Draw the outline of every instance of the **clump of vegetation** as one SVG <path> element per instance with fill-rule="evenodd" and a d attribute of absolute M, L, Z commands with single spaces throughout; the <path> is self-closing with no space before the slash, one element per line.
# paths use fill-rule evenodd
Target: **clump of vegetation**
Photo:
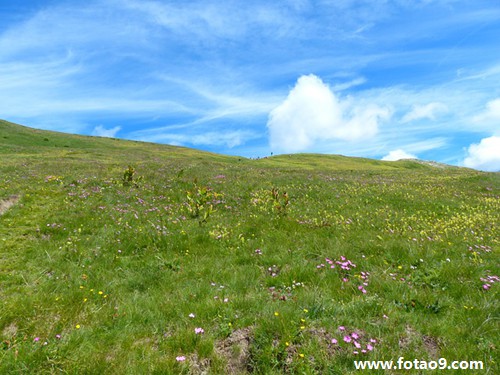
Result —
<path fill-rule="evenodd" d="M 287 209 L 289 205 L 290 202 L 288 194 L 286 191 L 282 193 L 276 188 L 272 188 L 271 191 L 271 195 L 273 200 L 273 204 L 274 208 L 279 215 L 285 216 L 287 213 Z"/>
<path fill-rule="evenodd" d="M 215 209 L 216 205 L 221 203 L 220 198 L 221 200 L 222 195 L 215 192 L 210 188 L 206 186 L 199 186 L 195 180 L 192 188 L 186 192 L 186 206 L 190 216 L 193 218 L 197 218 L 200 225 L 207 222 L 208 219 Z"/>
<path fill-rule="evenodd" d="M 124 172 L 123 171 L 122 184 L 124 186 L 131 186 L 138 187 L 139 185 L 142 181 L 142 176 L 137 177 L 135 168 L 133 168 L 130 164 Z"/>
<path fill-rule="evenodd" d="M 290 202 L 289 196 L 286 191 L 280 192 L 278 188 L 273 187 L 272 189 L 259 189 L 253 192 L 251 196 L 251 204 L 257 207 L 260 211 L 264 211 L 279 217 L 285 216 L 287 215 Z"/>

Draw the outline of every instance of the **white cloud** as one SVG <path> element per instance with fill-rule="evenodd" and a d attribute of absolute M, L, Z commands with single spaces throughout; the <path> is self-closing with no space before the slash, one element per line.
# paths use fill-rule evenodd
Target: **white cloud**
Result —
<path fill-rule="evenodd" d="M 488 102 L 486 105 L 486 110 L 485 110 L 481 113 L 472 119 L 476 122 L 495 122 L 500 123 L 500 98 L 498 98 Z"/>
<path fill-rule="evenodd" d="M 334 140 L 354 141 L 373 138 L 377 133 L 379 120 L 389 118 L 390 114 L 389 109 L 370 104 L 364 105 L 363 107 L 354 105 L 352 98 L 344 100 L 339 99 L 332 90 L 319 77 L 312 75 L 301 76 L 284 101 L 270 112 L 267 125 L 270 133 L 270 144 L 272 149 L 279 152 L 295 152 L 309 149 L 322 142 Z"/>
<path fill-rule="evenodd" d="M 411 143 L 407 143 L 401 148 L 405 150 L 410 153 L 419 153 L 431 150 L 434 150 L 446 147 L 449 141 L 448 138 L 442 137 L 434 137 L 430 138 L 420 141 L 413 142 Z"/>
<path fill-rule="evenodd" d="M 411 111 L 406 114 L 402 119 L 403 123 L 409 122 L 414 120 L 423 119 L 428 118 L 426 119 L 435 120 L 437 115 L 441 113 L 445 112 L 449 109 L 445 104 L 438 102 L 434 102 L 424 105 L 414 105 Z"/>
<path fill-rule="evenodd" d="M 121 127 L 119 126 L 114 127 L 110 129 L 107 129 L 100 125 L 97 125 L 92 132 L 93 137 L 94 136 L 107 137 L 111 138 L 115 137 L 117 133 L 121 130 Z"/>
<path fill-rule="evenodd" d="M 492 136 L 487 138 L 482 139 L 479 144 L 471 144 L 467 151 L 468 155 L 462 164 L 467 167 L 487 171 L 500 171 L 500 136 Z"/>
<path fill-rule="evenodd" d="M 241 145 L 248 141 L 259 137 L 257 134 L 249 131 L 239 130 L 233 130 L 231 131 L 209 132 L 193 134 L 177 133 L 163 133 L 151 134 L 141 137 L 139 137 L 142 141 L 166 143 L 174 145 L 217 146 L 224 146 L 229 148 L 233 148 Z"/>
<path fill-rule="evenodd" d="M 202 108 L 209 107 L 209 109 L 203 110 L 203 116 L 195 122 L 199 123 L 225 117 L 232 118 L 258 116 L 265 115 L 279 102 L 279 98 L 271 94 L 260 92 L 255 92 L 253 88 L 248 85 L 238 85 L 233 82 L 229 85 L 221 84 L 218 86 L 211 82 L 205 82 L 202 78 L 198 77 L 194 80 L 170 76 L 162 74 L 159 78 L 166 83 L 175 85 L 177 90 L 187 93 L 198 100 L 198 112 L 202 115 Z"/>
<path fill-rule="evenodd" d="M 122 6 L 148 18 L 149 22 L 168 30 L 178 37 L 188 37 L 186 42 L 197 44 L 200 40 L 204 43 L 216 40 L 235 40 L 240 39 L 250 34 L 265 33 L 272 38 L 282 36 L 298 28 L 293 21 L 294 13 L 272 3 L 259 4 L 254 2 L 246 3 L 210 1 L 172 2 L 174 3 L 142 0 L 123 0 L 118 2 Z"/>
<path fill-rule="evenodd" d="M 337 84 L 331 89 L 336 92 L 349 89 L 356 86 L 362 85 L 367 82 L 366 78 L 362 77 L 358 77 L 348 82 Z"/>
<path fill-rule="evenodd" d="M 387 161 L 395 161 L 403 159 L 418 159 L 418 157 L 412 154 L 408 153 L 401 149 L 397 149 L 397 150 L 390 151 L 389 154 L 383 157 L 382 160 Z"/>

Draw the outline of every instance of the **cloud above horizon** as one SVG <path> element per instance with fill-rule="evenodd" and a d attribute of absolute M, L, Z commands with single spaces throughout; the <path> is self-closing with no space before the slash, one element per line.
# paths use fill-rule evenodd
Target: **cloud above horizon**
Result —
<path fill-rule="evenodd" d="M 471 144 L 467 150 L 467 156 L 464 160 L 463 165 L 467 167 L 485 171 L 495 172 L 500 171 L 500 136 L 492 136 L 490 137 L 481 139 L 479 144 Z"/>
<path fill-rule="evenodd" d="M 493 122 L 497 125 L 500 130 L 500 98 L 495 99 L 490 101 L 486 103 L 485 110 L 476 116 L 472 119 L 476 122 Z"/>
<path fill-rule="evenodd" d="M 353 98 L 344 99 L 335 94 L 318 76 L 312 74 L 300 76 L 284 101 L 270 112 L 267 124 L 269 131 L 269 138 L 271 149 L 281 152 L 296 152 L 310 149 L 317 143 L 322 143 L 334 140 L 340 140 L 353 142 L 374 137 L 377 133 L 379 121 L 390 118 L 391 110 L 375 105 L 357 106 Z"/>
<path fill-rule="evenodd" d="M 395 161 L 405 159 L 417 159 L 419 158 L 415 155 L 408 153 L 405 151 L 401 149 L 397 149 L 397 150 L 390 151 L 386 156 L 382 157 L 382 159 L 380 160 L 387 161 Z"/>
<path fill-rule="evenodd" d="M 133 137 L 141 141 L 166 143 L 174 145 L 183 146 L 191 145 L 198 146 L 222 146 L 228 149 L 231 149 L 241 145 L 249 141 L 261 137 L 256 133 L 251 131 L 237 130 L 223 132 L 213 131 L 195 131 L 189 130 L 185 132 L 175 132 L 175 127 L 171 128 L 166 128 L 162 130 L 156 130 L 144 132 L 139 132 Z"/>
<path fill-rule="evenodd" d="M 442 103 L 437 102 L 433 102 L 425 105 L 414 105 L 411 111 L 404 115 L 402 122 L 404 123 L 420 119 L 426 119 L 435 120 L 438 114 L 446 112 L 448 109 L 446 105 Z"/>
<path fill-rule="evenodd" d="M 91 134 L 91 135 L 95 136 L 112 138 L 116 137 L 117 133 L 121 130 L 121 126 L 116 126 L 112 128 L 108 129 L 107 129 L 101 125 L 97 125 L 93 130 Z"/>

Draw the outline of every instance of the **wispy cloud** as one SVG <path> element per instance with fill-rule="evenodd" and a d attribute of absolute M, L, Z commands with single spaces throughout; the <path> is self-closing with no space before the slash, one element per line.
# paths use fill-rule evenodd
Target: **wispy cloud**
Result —
<path fill-rule="evenodd" d="M 274 32 L 274 37 L 282 35 L 291 29 L 297 29 L 290 17 L 291 13 L 284 7 L 271 3 L 262 4 L 256 3 L 243 3 L 230 1 L 226 2 L 214 1 L 200 1 L 178 3 L 151 1 L 124 0 L 117 3 L 128 9 L 139 12 L 145 16 L 153 23 L 164 28 L 173 33 L 182 37 L 189 37 L 190 43 L 197 43 L 201 40 L 207 43 L 214 40 L 238 40 L 257 30 L 259 34 L 272 28 Z"/>
<path fill-rule="evenodd" d="M 362 85 L 367 82 L 367 79 L 363 77 L 358 77 L 356 78 L 351 80 L 347 82 L 339 83 L 335 84 L 332 88 L 332 91 L 336 92 L 346 90 L 357 86 Z"/>
<path fill-rule="evenodd" d="M 426 119 L 435 120 L 437 115 L 447 111 L 447 106 L 442 103 L 437 102 L 433 102 L 425 105 L 414 105 L 410 112 L 409 112 L 403 116 L 402 121 L 404 123 L 420 119 Z"/>
<path fill-rule="evenodd" d="M 246 83 L 230 82 L 219 83 L 219 85 L 214 85 L 210 82 L 206 82 L 204 78 L 193 80 L 169 76 L 162 74 L 158 78 L 167 83 L 175 85 L 178 89 L 178 96 L 189 96 L 191 100 L 195 99 L 198 104 L 198 108 L 199 112 L 202 116 L 198 122 L 209 121 L 218 118 L 226 117 L 259 116 L 268 113 L 279 99 L 277 95 L 270 93 L 255 92 L 255 88 Z M 221 81 L 225 81 L 221 76 Z"/>
<path fill-rule="evenodd" d="M 167 143 L 176 145 L 189 146 L 223 146 L 229 148 L 229 149 L 234 148 L 254 139 L 259 138 L 259 135 L 251 131 L 234 130 L 232 131 L 220 132 L 210 131 L 202 133 L 193 132 L 183 133 L 160 132 L 156 131 L 152 132 L 148 135 L 139 136 L 138 139 L 143 141 Z"/>
<path fill-rule="evenodd" d="M 0 110 L 5 116 L 12 118 L 41 116 L 49 114 L 56 116 L 66 113 L 91 113 L 102 112 L 143 113 L 190 112 L 185 106 L 174 99 L 162 99 L 156 95 L 152 97 L 141 87 L 137 85 L 137 76 L 127 82 L 117 72 L 103 71 L 103 67 L 110 64 L 109 58 L 105 57 L 105 51 L 110 48 L 119 50 L 118 55 L 127 55 L 127 51 L 142 49 L 144 44 L 136 32 L 141 28 L 137 22 L 128 23 L 120 26 L 120 15 L 105 16 L 111 10 L 101 3 L 95 2 L 93 7 L 83 6 L 71 7 L 63 5 L 41 11 L 25 22 L 17 25 L 0 35 L 0 84 L 5 90 L 0 91 Z M 111 84 L 116 80 L 118 85 Z"/>

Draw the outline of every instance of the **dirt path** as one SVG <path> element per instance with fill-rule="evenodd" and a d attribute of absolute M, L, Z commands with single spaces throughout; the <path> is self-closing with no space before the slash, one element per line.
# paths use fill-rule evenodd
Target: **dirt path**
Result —
<path fill-rule="evenodd" d="M 7 210 L 18 202 L 19 198 L 18 196 L 14 195 L 6 199 L 0 200 L 0 215 L 4 214 Z"/>

